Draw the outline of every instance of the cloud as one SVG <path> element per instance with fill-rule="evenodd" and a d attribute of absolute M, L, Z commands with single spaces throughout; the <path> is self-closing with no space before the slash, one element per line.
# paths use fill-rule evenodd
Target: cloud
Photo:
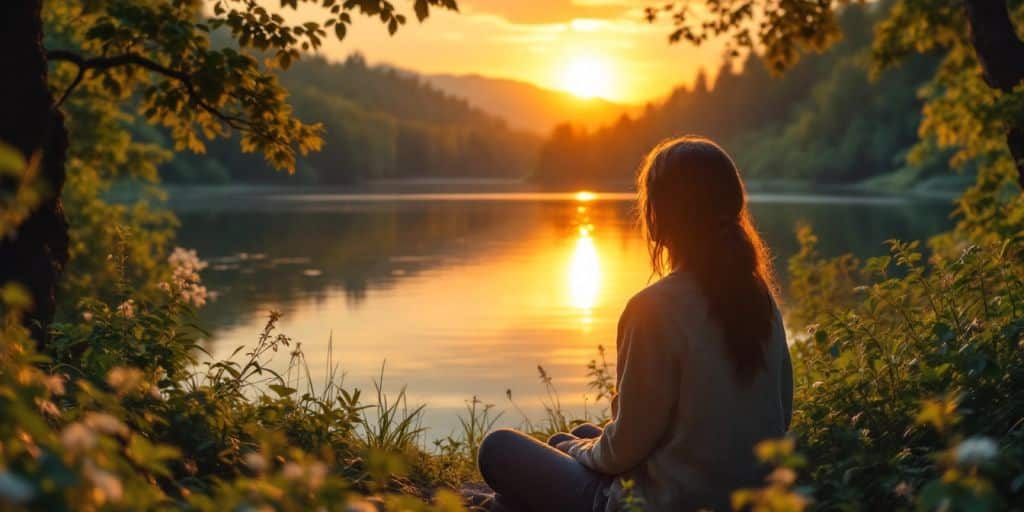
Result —
<path fill-rule="evenodd" d="M 459 2 L 460 10 L 467 12 L 493 14 L 517 24 L 538 24 L 565 23 L 577 18 L 604 19 L 615 19 L 624 18 L 644 0 L 630 2 L 622 0 L 463 0 Z"/>
<path fill-rule="evenodd" d="M 423 24 L 410 22 L 393 37 L 373 19 L 359 19 L 343 44 L 329 39 L 320 53 L 334 59 L 342 59 L 353 51 L 360 51 L 371 61 L 426 73 L 476 74 L 527 81 L 548 88 L 561 88 L 566 63 L 578 58 L 589 56 L 603 60 L 614 77 L 613 96 L 616 100 L 640 103 L 665 96 L 679 83 L 690 83 L 699 68 L 717 69 L 722 49 L 714 42 L 698 47 L 668 44 L 666 25 L 646 23 L 639 13 L 643 6 L 662 0 L 458 0 L 460 12 L 437 11 Z"/>

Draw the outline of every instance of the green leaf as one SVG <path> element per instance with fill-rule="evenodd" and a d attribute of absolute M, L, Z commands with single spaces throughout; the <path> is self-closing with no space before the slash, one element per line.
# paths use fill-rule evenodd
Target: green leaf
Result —
<path fill-rule="evenodd" d="M 0 141 L 0 175 L 5 175 L 20 176 L 27 166 L 27 162 L 24 156 L 18 149 L 6 143 Z"/>
<path fill-rule="evenodd" d="M 279 396 L 283 398 L 291 395 L 296 393 L 296 389 L 279 384 L 272 384 L 267 386 L 272 390 Z"/>
<path fill-rule="evenodd" d="M 421 22 L 427 18 L 429 14 L 429 5 L 427 0 L 416 0 L 414 7 L 414 11 L 417 17 L 417 20 Z"/>
<path fill-rule="evenodd" d="M 5 305 L 15 310 L 22 309 L 26 309 L 32 307 L 32 298 L 24 287 L 16 283 L 10 282 L 5 284 L 0 289 L 0 300 Z"/>

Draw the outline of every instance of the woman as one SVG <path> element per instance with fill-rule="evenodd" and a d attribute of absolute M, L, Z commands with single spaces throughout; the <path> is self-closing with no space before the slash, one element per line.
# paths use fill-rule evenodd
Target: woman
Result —
<path fill-rule="evenodd" d="M 631 298 L 620 318 L 617 339 L 617 395 L 612 402 L 613 420 L 602 429 L 591 424 L 552 437 L 547 445 L 512 429 L 497 430 L 486 437 L 479 450 L 479 471 L 496 494 L 492 510 L 572 511 L 618 510 L 624 497 L 623 480 L 634 481 L 633 494 L 644 502 L 645 511 L 728 509 L 730 493 L 737 488 L 761 484 L 765 471 L 754 460 L 753 447 L 761 440 L 784 436 L 790 422 L 792 401 L 792 371 L 785 334 L 777 306 L 768 253 L 750 220 L 744 187 L 736 166 L 725 151 L 709 139 L 689 136 L 662 142 L 648 154 L 638 177 L 639 209 L 654 271 L 663 277 Z"/>

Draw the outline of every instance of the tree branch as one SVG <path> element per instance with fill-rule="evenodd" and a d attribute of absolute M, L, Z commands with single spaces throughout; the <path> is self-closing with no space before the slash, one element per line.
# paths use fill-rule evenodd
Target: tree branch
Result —
<path fill-rule="evenodd" d="M 171 69 L 152 60 L 135 53 L 129 53 L 106 57 L 98 57 L 86 58 L 79 54 L 64 50 L 47 50 L 47 60 L 69 61 L 84 69 L 93 69 L 101 71 L 116 67 L 128 65 L 136 65 L 180 81 L 190 83 L 192 78 L 190 74 L 179 70 Z"/>
<path fill-rule="evenodd" d="M 94 70 L 100 72 L 117 67 L 128 66 L 137 66 L 178 81 L 184 88 L 189 97 L 198 106 L 232 127 L 240 130 L 255 131 L 250 121 L 241 117 L 224 113 L 201 97 L 195 87 L 192 74 L 187 72 L 170 68 L 136 53 L 129 53 L 106 57 L 95 57 L 87 58 L 77 53 L 65 50 L 48 50 L 46 55 L 48 60 L 70 62 L 78 66 L 79 71 L 70 87 L 65 92 L 58 103 L 62 103 L 71 92 L 81 81 L 86 70 Z"/>
<path fill-rule="evenodd" d="M 84 77 L 85 68 L 79 67 L 75 76 L 71 84 L 67 87 L 58 100 L 54 103 L 53 107 L 54 111 L 58 109 L 70 95 L 76 87 L 80 84 Z"/>

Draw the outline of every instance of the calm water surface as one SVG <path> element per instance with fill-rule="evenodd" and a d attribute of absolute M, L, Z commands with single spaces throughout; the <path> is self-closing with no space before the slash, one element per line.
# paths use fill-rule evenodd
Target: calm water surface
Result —
<path fill-rule="evenodd" d="M 553 376 L 563 404 L 581 412 L 586 399 L 585 364 L 597 355 L 597 345 L 606 345 L 613 361 L 616 318 L 630 296 L 650 279 L 644 243 L 635 230 L 631 194 L 433 193 L 381 194 L 307 194 L 285 191 L 218 192 L 178 190 L 171 196 L 182 222 L 178 244 L 196 249 L 210 264 L 203 277 L 219 297 L 201 313 L 202 324 L 211 329 L 210 349 L 218 356 L 254 342 L 272 308 L 283 314 L 278 328 L 302 344 L 315 379 L 326 372 L 328 339 L 333 338 L 335 359 L 346 373 L 346 385 L 368 389 L 386 359 L 385 388 L 395 391 L 407 384 L 412 401 L 428 404 L 425 422 L 433 437 L 446 435 L 456 424 L 455 413 L 474 395 L 507 411 L 503 423 L 516 424 L 522 419 L 506 398 L 507 390 L 525 413 L 536 416 L 543 391 L 536 366 L 541 365 Z M 898 199 L 787 195 L 754 195 L 751 203 L 756 222 L 775 254 L 781 282 L 785 283 L 785 262 L 795 249 L 793 225 L 806 221 L 817 231 L 825 254 L 851 252 L 863 256 L 882 254 L 884 239 L 926 237 L 948 227 L 948 202 L 924 203 Z M 273 365 L 283 369 L 288 356 L 281 353 Z"/>

